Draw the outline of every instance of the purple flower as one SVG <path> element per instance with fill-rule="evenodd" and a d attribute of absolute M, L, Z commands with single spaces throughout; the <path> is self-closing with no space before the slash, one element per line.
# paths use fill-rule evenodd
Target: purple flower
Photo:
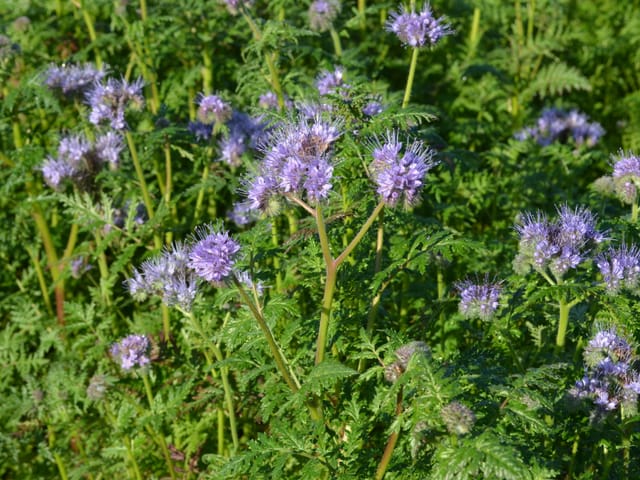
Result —
<path fill-rule="evenodd" d="M 55 190 L 59 190 L 64 180 L 72 178 L 75 172 L 73 168 L 66 160 L 56 159 L 49 157 L 42 165 L 41 170 L 45 181 L 49 186 Z"/>
<path fill-rule="evenodd" d="M 190 269 L 188 264 L 191 250 L 188 246 L 180 242 L 175 242 L 170 249 L 166 249 L 158 256 L 142 263 L 140 270 L 136 270 L 133 277 L 125 282 L 131 295 L 138 301 L 144 301 L 149 296 L 159 296 L 164 304 L 168 306 L 177 306 L 186 311 L 190 310 L 197 293 L 197 278 L 194 272 Z"/>
<path fill-rule="evenodd" d="M 362 109 L 363 114 L 370 117 L 378 115 L 384 111 L 384 106 L 380 102 L 376 100 L 372 100 L 365 105 Z"/>
<path fill-rule="evenodd" d="M 91 90 L 87 92 L 86 97 L 87 102 L 91 109 L 89 120 L 92 124 L 99 125 L 105 122 L 110 124 L 111 128 L 118 130 L 123 130 L 127 128 L 127 124 L 125 118 L 125 110 L 130 106 L 136 109 L 141 109 L 144 104 L 144 98 L 142 94 L 143 83 L 142 79 L 138 79 L 131 84 L 123 79 L 119 80 L 109 78 L 106 83 L 95 83 Z"/>
<path fill-rule="evenodd" d="M 96 140 L 94 147 L 96 155 L 104 162 L 108 162 L 113 168 L 117 168 L 119 165 L 121 152 L 124 148 L 124 142 L 122 137 L 114 132 L 110 131 L 105 134 L 98 137 Z"/>
<path fill-rule="evenodd" d="M 55 159 L 50 157 L 44 162 L 41 168 L 46 183 L 51 187 L 58 190 L 65 179 L 70 179 L 79 189 L 88 190 L 95 176 L 105 162 L 109 162 L 113 167 L 117 167 L 123 146 L 121 137 L 113 132 L 98 137 L 95 144 L 91 144 L 87 139 L 81 136 L 70 136 L 62 138 L 59 143 L 57 151 L 58 155 Z"/>
<path fill-rule="evenodd" d="M 436 163 L 433 159 L 434 151 L 420 141 L 415 141 L 405 149 L 404 155 L 400 155 L 404 143 L 398 142 L 398 132 L 388 132 L 384 140 L 377 139 L 372 153 L 373 161 L 370 169 L 373 179 L 377 185 L 377 192 L 388 206 L 394 207 L 401 202 L 407 207 L 417 204 L 426 174 Z"/>
<path fill-rule="evenodd" d="M 79 65 L 64 65 L 59 66 L 55 65 L 50 66 L 45 73 L 47 78 L 44 81 L 45 85 L 51 89 L 58 89 L 65 95 L 71 95 L 75 94 L 80 95 L 84 94 L 90 87 L 104 78 L 105 74 L 103 70 L 95 68 L 92 64 L 87 63 Z"/>
<path fill-rule="evenodd" d="M 330 29 L 334 20 L 336 19 L 341 9 L 341 4 L 339 0 L 314 0 L 309 7 L 308 12 L 311 30 L 323 32 Z"/>
<path fill-rule="evenodd" d="M 616 294 L 623 288 L 634 290 L 638 287 L 638 283 L 640 279 L 640 250 L 634 246 L 628 247 L 624 244 L 617 249 L 611 248 L 605 253 L 597 256 L 595 260 L 605 283 L 606 290 L 612 294 Z"/>
<path fill-rule="evenodd" d="M 613 167 L 613 172 L 612 176 L 613 180 L 615 193 L 624 204 L 632 204 L 636 203 L 638 195 L 637 190 L 640 185 L 640 157 L 633 154 L 620 151 Z"/>
<path fill-rule="evenodd" d="M 491 283 L 487 280 L 483 283 L 478 284 L 469 280 L 465 280 L 456 285 L 460 295 L 459 309 L 463 316 L 470 319 L 477 318 L 484 320 L 490 320 L 499 307 L 499 299 L 502 286 L 498 283 Z"/>
<path fill-rule="evenodd" d="M 246 151 L 245 138 L 243 135 L 233 134 L 227 137 L 222 139 L 220 143 L 220 148 L 221 154 L 220 159 L 231 166 L 236 167 L 241 164 L 241 155 Z"/>
<path fill-rule="evenodd" d="M 208 282 L 219 284 L 223 283 L 232 273 L 235 262 L 235 258 L 240 249 L 240 245 L 236 241 L 231 238 L 227 232 L 222 232 L 211 225 L 197 228 L 196 233 L 197 242 L 193 246 L 189 254 L 188 267 L 195 271 L 196 275 Z"/>
<path fill-rule="evenodd" d="M 420 12 L 416 12 L 413 8 L 409 11 L 403 6 L 397 11 L 391 13 L 391 17 L 387 22 L 386 29 L 396 35 L 404 45 L 416 48 L 424 46 L 425 44 L 434 45 L 444 36 L 453 33 L 450 27 L 446 22 L 444 17 L 436 18 L 433 13 L 429 5 L 425 3 Z"/>
<path fill-rule="evenodd" d="M 232 113 L 232 109 L 230 105 L 222 100 L 218 95 L 201 95 L 198 102 L 197 118 L 203 123 L 208 124 L 219 123 L 223 124 L 231 118 Z"/>
<path fill-rule="evenodd" d="M 559 281 L 569 270 L 574 269 L 585 260 L 590 249 L 604 240 L 604 235 L 596 229 L 596 218 L 589 210 L 583 207 L 579 207 L 573 210 L 565 205 L 558 208 L 558 217 L 552 222 L 539 212 L 535 216 L 528 214 L 524 216 L 521 225 L 516 226 L 516 231 L 520 234 L 519 252 L 514 262 L 514 268 L 520 273 L 525 274 L 531 267 L 542 273 L 550 272 Z"/>
<path fill-rule="evenodd" d="M 599 330 L 589 342 L 584 351 L 585 373 L 584 377 L 576 383 L 570 394 L 577 398 L 590 398 L 600 410 L 607 412 L 622 406 L 624 416 L 633 415 L 637 410 L 637 401 L 640 390 L 640 375 L 634 368 L 635 357 L 632 346 L 627 339 L 617 333 L 614 328 Z"/>
<path fill-rule="evenodd" d="M 333 72 L 325 71 L 322 72 L 316 82 L 316 86 L 320 95 L 325 95 L 337 93 L 341 90 L 348 89 L 350 86 L 344 83 L 344 69 L 338 66 Z"/>
<path fill-rule="evenodd" d="M 266 212 L 271 210 L 271 200 L 277 195 L 291 195 L 305 199 L 315 205 L 328 197 L 332 186 L 333 167 L 330 161 L 331 147 L 341 134 L 339 124 L 335 122 L 326 121 L 319 117 L 310 120 L 305 118 L 283 123 L 271 132 L 262 147 L 264 156 L 258 172 L 253 178 L 245 181 L 245 186 L 248 202 L 251 207 Z"/>
<path fill-rule="evenodd" d="M 228 11 L 233 15 L 237 15 L 242 9 L 246 8 L 250 8 L 253 6 L 254 0 L 220 0 L 220 2 L 226 5 Z"/>
<path fill-rule="evenodd" d="M 117 343 L 113 344 L 110 350 L 111 355 L 120 365 L 123 370 L 129 370 L 135 367 L 144 367 L 150 363 L 148 352 L 150 348 L 150 343 L 148 338 L 144 335 L 129 335 Z"/>
<path fill-rule="evenodd" d="M 189 122 L 187 129 L 195 136 L 197 141 L 207 141 L 211 138 L 212 134 L 212 125 L 198 121 Z"/>
<path fill-rule="evenodd" d="M 605 133 L 601 125 L 596 122 L 590 123 L 586 115 L 576 110 L 567 111 L 555 108 L 546 108 L 542 112 L 535 126 L 526 127 L 515 134 L 515 139 L 523 141 L 532 137 L 540 146 L 547 146 L 557 141 L 561 141 L 566 142 L 571 137 L 576 146 L 580 146 L 585 145 L 592 148 Z"/>
<path fill-rule="evenodd" d="M 235 223 L 237 226 L 242 227 L 247 225 L 257 220 L 255 213 L 257 209 L 252 209 L 250 204 L 247 202 L 239 202 L 234 204 L 233 209 L 227 215 L 228 219 Z"/>

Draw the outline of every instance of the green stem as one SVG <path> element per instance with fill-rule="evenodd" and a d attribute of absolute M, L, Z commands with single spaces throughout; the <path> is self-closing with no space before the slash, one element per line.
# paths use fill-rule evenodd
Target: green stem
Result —
<path fill-rule="evenodd" d="M 331 255 L 328 237 L 321 208 L 317 206 L 315 215 L 321 247 L 325 263 L 326 273 L 325 284 L 317 340 L 315 362 L 316 366 L 324 360 L 333 299 L 336 285 L 338 268 L 351 253 L 359 243 L 367 232 L 375 220 L 382 211 L 385 205 L 382 200 L 376 207 L 359 231 L 340 255 L 334 260 Z"/>
<path fill-rule="evenodd" d="M 480 23 L 481 11 L 479 7 L 475 7 L 473 12 L 472 25 L 470 30 L 469 39 L 469 49 L 467 55 L 467 59 L 472 59 L 475 55 L 479 41 L 480 37 L 479 32 Z"/>
<path fill-rule="evenodd" d="M 363 31 L 366 27 L 366 17 L 365 13 L 366 7 L 366 0 L 357 0 L 357 3 L 358 15 L 360 18 L 360 27 Z"/>
<path fill-rule="evenodd" d="M 382 457 L 375 474 L 375 480 L 382 480 L 386 472 L 399 436 L 399 431 L 393 431 L 390 435 Z M 402 389 L 401 387 L 397 395 L 396 406 L 396 416 L 400 416 L 403 408 L 402 405 L 403 396 Z"/>
<path fill-rule="evenodd" d="M 284 97 L 278 72 L 275 63 L 275 54 L 264 51 L 266 52 L 263 52 L 269 72 L 271 85 L 278 99 L 279 110 L 284 110 Z M 262 38 L 262 33 L 252 17 L 242 8 L 242 14 L 250 28 L 256 41 L 260 41 Z"/>
<path fill-rule="evenodd" d="M 281 268 L 280 259 L 277 253 L 275 253 L 272 258 L 273 263 L 273 267 L 276 273 L 275 282 L 276 280 L 276 290 L 279 294 L 283 292 L 282 279 L 282 275 Z M 274 218 L 271 223 L 271 236 L 272 244 L 276 250 L 279 248 L 278 228 L 276 219 Z"/>
<path fill-rule="evenodd" d="M 224 412 L 222 408 L 218 406 L 217 409 L 217 433 L 218 453 L 220 456 L 224 456 L 225 435 L 224 434 Z"/>
<path fill-rule="evenodd" d="M 142 21 L 146 21 L 148 17 L 147 9 L 147 5 L 146 0 L 140 0 L 140 12 Z"/>
<path fill-rule="evenodd" d="M 445 291 L 446 287 L 444 279 L 444 273 L 441 267 L 438 267 L 436 275 L 437 277 L 437 296 L 439 304 L 440 311 L 439 316 L 439 320 L 441 328 L 441 354 L 444 355 L 446 346 L 445 344 L 446 336 L 446 318 L 443 307 L 442 303 L 445 297 Z"/>
<path fill-rule="evenodd" d="M 39 285 L 45 305 L 49 314 L 52 316 L 54 315 L 53 309 L 49 295 L 45 278 L 44 273 L 40 264 L 37 253 L 32 248 L 28 248 L 28 253 L 34 266 Z"/>
<path fill-rule="evenodd" d="M 141 165 L 136 147 L 131 132 L 127 130 L 125 134 L 138 180 L 139 182 L 144 203 L 150 220 L 154 219 L 155 212 L 151 198 Z M 157 234 L 154 234 L 154 240 L 155 246 L 158 250 L 162 246 L 162 242 L 160 238 Z"/>
<path fill-rule="evenodd" d="M 378 215 L 378 228 L 376 240 L 376 254 L 374 270 L 374 275 L 378 274 L 381 270 L 382 266 L 382 256 L 384 240 L 384 210 Z M 366 332 L 370 336 L 374 330 L 378 309 L 382 294 L 382 288 L 380 288 L 373 298 L 370 307 L 368 314 Z M 358 371 L 363 373 L 365 366 L 365 359 L 360 359 L 358 367 Z"/>
<path fill-rule="evenodd" d="M 339 58 L 341 57 L 343 53 L 341 45 L 341 41 L 338 33 L 332 25 L 330 28 L 330 33 L 333 43 L 336 56 Z"/>
<path fill-rule="evenodd" d="M 413 48 L 409 72 L 402 105 L 402 108 L 406 108 L 409 103 L 410 98 L 416 69 L 419 50 L 418 48 Z"/>
<path fill-rule="evenodd" d="M 637 202 L 632 203 L 631 221 L 634 225 L 636 222 L 637 224 L 639 207 Z"/>
<path fill-rule="evenodd" d="M 85 9 L 84 2 L 80 2 L 80 7 L 85 24 L 92 44 L 95 56 L 96 66 L 98 69 L 102 69 L 102 61 L 100 53 L 96 45 L 97 36 L 95 30 L 94 23 L 89 12 Z"/>
<path fill-rule="evenodd" d="M 267 340 L 269 347 L 278 369 L 283 378 L 293 393 L 297 393 L 300 388 L 300 383 L 291 369 L 275 339 L 260 310 L 248 295 L 245 290 L 240 281 L 234 276 L 233 281 L 241 296 L 243 301 L 249 308 L 264 334 Z"/>
<path fill-rule="evenodd" d="M 220 367 L 223 388 L 229 417 L 229 421 L 234 451 L 237 451 L 239 447 L 239 440 L 235 413 L 235 409 L 233 401 L 233 394 L 229 380 L 229 369 L 225 366 Z M 206 343 L 207 347 L 212 351 L 218 362 L 224 362 L 224 357 L 219 345 L 213 343 L 205 333 L 200 323 L 192 312 L 181 310 L 184 315 L 189 319 L 192 325 Z M 204 352 L 208 367 L 213 370 L 213 359 L 205 347 Z"/>
<path fill-rule="evenodd" d="M 108 284 L 109 272 L 106 257 L 102 243 L 102 238 L 98 229 L 94 234 L 96 241 L 96 249 L 100 252 L 98 255 L 98 263 L 100 275 L 100 289 L 102 298 L 107 306 L 111 304 L 110 293 L 110 289 Z"/>
<path fill-rule="evenodd" d="M 64 463 L 59 453 L 54 451 L 53 453 L 54 459 L 56 463 L 61 480 L 68 480 L 68 477 Z M 53 451 L 55 444 L 55 434 L 50 426 L 48 428 L 48 440 L 49 448 Z"/>
<path fill-rule="evenodd" d="M 166 441 L 162 433 L 156 433 L 150 425 L 148 427 L 151 434 L 156 437 L 156 439 L 162 451 L 170 475 L 173 480 L 176 480 L 176 478 L 172 460 L 167 447 Z M 143 372 L 141 374 L 143 381 L 148 402 L 150 408 L 153 409 L 154 397 L 152 391 L 150 382 L 147 374 Z"/>
<path fill-rule="evenodd" d="M 165 341 L 169 342 L 171 337 L 170 324 L 170 311 L 168 307 L 163 303 L 161 306 L 162 319 L 163 329 L 163 333 Z"/>
<path fill-rule="evenodd" d="M 201 178 L 201 183 L 202 185 L 198 193 L 198 194 L 194 211 L 194 221 L 197 225 L 199 219 L 202 212 L 203 205 L 205 192 L 205 185 L 208 178 L 209 172 L 209 166 L 205 164 Z"/>
<path fill-rule="evenodd" d="M 559 318 L 557 334 L 556 341 L 556 345 L 558 349 L 562 349 L 565 344 L 565 340 L 568 324 L 569 317 L 569 313 L 573 305 L 566 302 L 564 298 L 562 298 L 559 303 Z"/>
<path fill-rule="evenodd" d="M 335 259 L 336 267 L 340 265 L 351 253 L 356 246 L 357 246 L 369 229 L 375 220 L 382 211 L 385 205 L 384 201 L 380 201 L 371 214 L 365 223 L 356 235 L 342 253 Z"/>
<path fill-rule="evenodd" d="M 202 52 L 203 64 L 201 71 L 202 75 L 203 89 L 203 93 L 206 95 L 210 95 L 213 90 L 213 79 L 212 74 L 213 68 L 213 64 L 211 56 L 209 53 L 208 49 L 204 48 Z"/>

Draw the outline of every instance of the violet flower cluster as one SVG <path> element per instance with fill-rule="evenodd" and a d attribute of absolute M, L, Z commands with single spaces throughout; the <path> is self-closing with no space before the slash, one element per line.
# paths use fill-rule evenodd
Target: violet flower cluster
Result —
<path fill-rule="evenodd" d="M 417 48 L 427 45 L 434 46 L 442 37 L 454 33 L 444 17 L 436 18 L 429 4 L 425 3 L 420 11 L 416 12 L 413 6 L 409 12 L 403 5 L 399 11 L 392 12 L 386 26 L 387 31 L 394 33 L 405 46 Z"/>
<path fill-rule="evenodd" d="M 268 138 L 262 148 L 264 157 L 256 175 L 246 181 L 246 193 L 248 205 L 252 209 L 271 214 L 274 201 L 277 196 L 292 196 L 315 205 L 326 199 L 332 187 L 333 165 L 331 160 L 332 146 L 341 134 L 339 122 L 327 120 L 317 116 L 310 120 L 301 116 L 296 120 L 292 120 L 282 123 L 269 133 Z"/>
<path fill-rule="evenodd" d="M 106 123 L 112 128 L 116 130 L 123 130 L 127 128 L 127 123 L 125 119 L 125 112 L 129 107 L 139 111 L 144 105 L 144 98 L 142 93 L 143 83 L 142 79 L 138 79 L 131 83 L 123 79 L 119 80 L 110 78 L 105 82 L 95 83 L 92 89 L 87 92 L 86 97 L 86 102 L 90 106 L 91 110 L 89 117 L 89 121 L 95 125 Z"/>
<path fill-rule="evenodd" d="M 595 145 L 605 132 L 599 123 L 595 122 L 589 122 L 586 115 L 576 110 L 566 111 L 562 109 L 554 108 L 546 108 L 542 112 L 535 126 L 527 127 L 515 134 L 515 138 L 521 141 L 532 138 L 541 146 L 547 146 L 557 141 L 561 142 L 565 142 L 571 139 L 578 146 L 585 145 L 591 147 Z"/>
<path fill-rule="evenodd" d="M 134 334 L 126 337 L 119 342 L 112 345 L 110 352 L 112 356 L 120 365 L 123 370 L 127 371 L 136 367 L 141 368 L 149 365 L 150 361 L 149 353 L 150 347 L 150 342 L 147 336 Z"/>
<path fill-rule="evenodd" d="M 437 164 L 433 159 L 434 151 L 417 139 L 403 149 L 403 143 L 399 141 L 397 131 L 387 132 L 387 137 L 375 139 L 372 155 L 373 161 L 370 165 L 370 173 L 377 186 L 377 192 L 388 207 L 394 207 L 401 203 L 406 207 L 413 206 L 419 202 L 421 192 L 427 172 Z"/>
<path fill-rule="evenodd" d="M 614 328 L 598 331 L 588 344 L 584 351 L 585 373 L 582 379 L 578 380 L 573 388 L 569 392 L 571 396 L 580 399 L 590 398 L 600 413 L 610 412 L 621 406 L 623 416 L 634 415 L 637 411 L 637 403 L 640 392 L 640 373 L 634 368 L 636 357 L 628 340 L 616 332 Z"/>
<path fill-rule="evenodd" d="M 75 186 L 83 190 L 89 189 L 93 180 L 104 164 L 108 163 L 113 168 L 118 168 L 120 155 L 124 147 L 122 136 L 113 132 L 109 132 L 100 136 L 92 143 L 82 136 L 69 136 L 61 139 L 58 147 L 57 158 L 48 157 L 41 167 L 45 182 L 52 188 L 58 190 L 67 179 L 72 181 Z"/>
<path fill-rule="evenodd" d="M 624 244 L 617 248 L 611 248 L 606 252 L 597 256 L 595 262 L 603 278 L 606 290 L 611 294 L 617 294 L 623 289 L 633 291 L 637 291 L 640 283 L 640 250 L 635 246 L 628 247 Z"/>
<path fill-rule="evenodd" d="M 143 301 L 152 296 L 159 296 L 166 306 L 177 306 L 183 310 L 190 311 L 198 290 L 198 281 L 202 280 L 217 285 L 221 285 L 234 274 L 244 279 L 247 275 L 234 270 L 236 258 L 241 246 L 228 233 L 208 224 L 197 228 L 191 244 L 178 242 L 155 258 L 143 262 L 139 270 L 135 271 L 133 276 L 124 283 L 136 301 Z"/>
<path fill-rule="evenodd" d="M 332 26 L 333 22 L 337 17 L 341 9 L 341 2 L 338 0 L 315 0 L 310 4 L 308 12 L 310 25 L 311 30 L 322 32 L 329 30 Z"/>
<path fill-rule="evenodd" d="M 550 272 L 555 278 L 556 282 L 560 282 L 564 276 L 570 269 L 574 269 L 587 259 L 592 248 L 605 240 L 605 235 L 596 229 L 596 216 L 584 207 L 579 207 L 574 210 L 570 209 L 566 204 L 558 209 L 558 216 L 553 222 L 539 212 L 535 216 L 530 214 L 525 215 L 521 225 L 515 226 L 520 237 L 519 244 L 519 252 L 514 261 L 514 268 L 518 273 L 525 274 L 532 268 L 546 276 Z"/>
<path fill-rule="evenodd" d="M 478 318 L 482 320 L 490 320 L 500 306 L 499 300 L 502 287 L 499 283 L 493 283 L 486 281 L 483 283 L 477 283 L 470 280 L 466 280 L 455 284 L 460 296 L 459 311 L 465 318 L 472 319 Z"/>
<path fill-rule="evenodd" d="M 613 172 L 611 177 L 604 177 L 610 180 L 612 193 L 616 195 L 624 204 L 632 205 L 638 203 L 638 189 L 640 186 L 640 158 L 634 154 L 621 151 L 615 159 L 613 167 Z"/>
<path fill-rule="evenodd" d="M 201 95 L 198 100 L 197 116 L 199 121 L 205 124 L 223 124 L 232 117 L 232 109 L 230 104 L 217 95 Z"/>
<path fill-rule="evenodd" d="M 233 15 L 237 15 L 239 13 L 244 9 L 250 8 L 254 5 L 254 0 L 220 0 L 220 3 L 224 4 L 229 12 Z"/>
<path fill-rule="evenodd" d="M 346 90 L 350 88 L 350 86 L 344 82 L 344 69 L 341 67 L 336 67 L 333 72 L 327 71 L 322 71 L 316 82 L 316 86 L 320 95 L 325 95 L 341 93 L 344 94 Z"/>
<path fill-rule="evenodd" d="M 136 301 L 144 301 L 150 296 L 159 296 L 164 304 L 168 306 L 177 306 L 184 310 L 189 311 L 197 293 L 197 275 L 188 267 L 190 248 L 185 244 L 177 241 L 170 249 L 166 249 L 157 257 L 143 262 L 139 270 L 134 271 L 134 276 L 126 281 L 129 292 Z"/>
<path fill-rule="evenodd" d="M 83 64 L 73 64 L 53 65 L 49 67 L 45 73 L 46 77 L 43 83 L 52 90 L 58 90 L 65 95 L 83 95 L 96 83 L 101 81 L 105 75 L 105 71 L 96 68 L 93 64 L 87 63 Z"/>

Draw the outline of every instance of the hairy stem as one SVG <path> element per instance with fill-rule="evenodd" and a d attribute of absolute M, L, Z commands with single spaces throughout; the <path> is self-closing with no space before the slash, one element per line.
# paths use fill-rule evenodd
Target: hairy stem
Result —
<path fill-rule="evenodd" d="M 410 98 L 415 75 L 419 50 L 418 48 L 413 48 L 411 60 L 408 77 L 406 85 L 405 92 L 402 105 L 402 108 L 406 108 L 409 103 Z"/>
<path fill-rule="evenodd" d="M 338 33 L 332 25 L 330 28 L 330 34 L 333 42 L 334 48 L 335 53 L 338 58 L 342 57 L 343 51 L 342 52 L 341 41 Z"/>
<path fill-rule="evenodd" d="M 375 480 L 382 480 L 385 474 L 389 464 L 395 447 L 399 437 L 399 431 L 393 431 L 390 435 L 382 457 L 375 474 Z M 396 406 L 396 416 L 400 416 L 403 409 L 402 405 L 403 395 L 402 389 L 401 387 L 397 395 Z"/>

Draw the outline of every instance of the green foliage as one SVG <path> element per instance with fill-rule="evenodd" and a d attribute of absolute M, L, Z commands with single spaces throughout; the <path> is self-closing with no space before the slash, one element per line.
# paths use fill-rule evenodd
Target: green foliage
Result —
<path fill-rule="evenodd" d="M 444 15 L 455 32 L 420 52 L 409 106 L 401 107 L 412 52 L 384 27 L 399 2 L 343 2 L 330 31 L 318 32 L 309 28 L 309 2 L 258 0 L 233 12 L 223 1 L 0 1 L 0 264 L 0 397 L 0 477 L 7 478 L 336 479 L 596 479 L 640 477 L 640 434 L 636 387 L 625 389 L 626 400 L 608 409 L 576 394 L 576 382 L 584 376 L 583 354 L 595 332 L 613 326 L 632 344 L 627 371 L 638 372 L 636 339 L 640 339 L 640 307 L 636 288 L 610 293 L 596 257 L 610 246 L 639 244 L 638 210 L 605 193 L 602 177 L 612 175 L 611 154 L 640 151 L 640 6 L 637 2 L 560 0 L 430 2 L 437 17 Z M 43 179 L 43 163 L 58 156 L 61 138 L 82 134 L 91 142 L 110 129 L 90 123 L 91 108 L 84 93 L 64 93 L 45 84 L 50 66 L 86 63 L 103 67 L 111 79 L 143 80 L 145 105 L 127 112 L 118 165 L 100 165 L 78 189 L 69 181 L 52 190 Z M 292 189 L 243 223 L 232 220 L 271 145 L 263 142 L 277 126 L 313 108 L 324 112 L 307 117 L 335 121 L 341 136 L 322 154 L 331 159 L 333 174 L 329 196 L 317 204 Z M 241 247 L 233 271 L 239 282 L 200 283 L 191 308 L 163 304 L 157 295 L 139 302 L 130 279 L 178 242 L 195 243 L 194 228 L 205 223 L 228 230 Z M 586 260 L 559 279 L 541 268 L 513 269 L 519 241 L 515 227 L 537 210 L 551 217 L 564 205 L 589 207 L 607 238 L 584 253 Z M 382 168 L 371 155 L 396 132 L 405 149 L 416 139 L 433 149 L 436 166 L 427 173 L 415 204 L 384 207 L 375 181 Z M 580 142 L 565 132 L 551 143 L 515 139 L 548 106 L 583 112 L 607 132 L 597 143 Z M 499 300 L 486 319 L 469 318 L 459 306 L 463 281 L 499 285 Z M 233 106 L 232 122 L 207 126 L 210 138 L 197 138 L 190 129 L 202 95 L 216 94 Z M 123 371 L 111 346 L 130 334 L 145 334 L 150 342 L 148 366 Z M 242 138 L 242 151 L 229 161 L 225 146 L 247 114 L 262 130 Z M 342 66 L 346 87 L 320 96 L 318 78 Z M 258 103 L 269 90 L 285 106 L 268 109 Z M 566 343 L 557 340 L 561 322 L 567 321 Z M 374 100 L 383 110 L 371 116 L 365 110 Z"/>

